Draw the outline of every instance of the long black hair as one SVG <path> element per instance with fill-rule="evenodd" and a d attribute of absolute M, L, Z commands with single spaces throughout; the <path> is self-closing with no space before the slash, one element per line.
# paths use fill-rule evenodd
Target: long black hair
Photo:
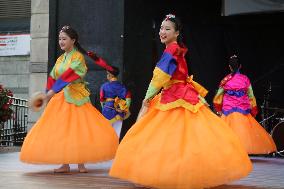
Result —
<path fill-rule="evenodd" d="M 238 72 L 241 66 L 239 62 L 239 59 L 237 55 L 232 55 L 234 56 L 230 56 L 229 60 L 229 64 L 232 70 L 232 72 L 233 76 L 236 72 Z"/>
<path fill-rule="evenodd" d="M 179 18 L 176 16 L 172 14 L 169 14 L 165 16 L 164 20 L 168 20 L 174 23 L 175 31 L 178 31 L 179 33 L 178 37 L 177 38 L 177 43 L 180 45 L 178 46 L 185 47 L 186 47 L 183 41 L 182 32 L 182 24 Z"/>
<path fill-rule="evenodd" d="M 79 42 L 79 40 L 78 42 L 79 38 L 78 34 L 75 29 L 74 30 L 71 26 L 67 25 L 64 25 L 66 26 L 63 26 L 59 33 L 63 32 L 67 34 L 70 38 L 75 40 L 74 44 L 79 51 L 83 54 L 87 55 L 87 51 L 83 48 L 82 47 Z"/>
<path fill-rule="evenodd" d="M 119 68 L 115 66 L 111 66 L 113 70 L 106 70 L 116 77 L 118 76 L 120 72 Z"/>

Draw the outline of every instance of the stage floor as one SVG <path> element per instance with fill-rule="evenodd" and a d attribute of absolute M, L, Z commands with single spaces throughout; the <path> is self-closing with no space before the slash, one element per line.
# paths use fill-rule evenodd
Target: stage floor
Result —
<path fill-rule="evenodd" d="M 97 164 L 88 164 L 85 166 L 89 169 L 89 173 L 78 173 L 75 165 L 71 165 L 72 172 L 68 174 L 54 174 L 53 169 L 59 167 L 55 165 L 32 165 L 21 163 L 18 158 L 19 154 L 18 152 L 14 152 L 10 153 L 0 153 L 0 188 L 11 189 L 53 189 L 51 188 L 60 189 L 82 189 L 86 188 L 107 189 L 127 189 L 136 188 L 134 184 L 121 180 L 112 178 L 108 176 L 108 171 L 111 165 L 111 161 Z M 284 189 L 284 158 L 278 158 L 252 157 L 254 168 L 253 172 L 247 177 L 238 181 L 214 188 L 215 189 Z"/>

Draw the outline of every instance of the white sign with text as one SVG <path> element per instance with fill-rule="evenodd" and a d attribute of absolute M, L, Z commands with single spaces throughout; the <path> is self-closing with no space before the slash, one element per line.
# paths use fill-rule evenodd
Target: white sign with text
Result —
<path fill-rule="evenodd" d="M 0 56 L 5 56 L 24 55 L 29 55 L 30 53 L 30 34 L 0 34 Z"/>

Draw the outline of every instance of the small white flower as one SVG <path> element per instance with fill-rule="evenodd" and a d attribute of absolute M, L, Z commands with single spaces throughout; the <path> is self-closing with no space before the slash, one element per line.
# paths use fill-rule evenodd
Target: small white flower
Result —
<path fill-rule="evenodd" d="M 175 18 L 175 15 L 171 14 L 167 14 L 169 15 L 166 15 L 166 19 L 173 18 Z"/>

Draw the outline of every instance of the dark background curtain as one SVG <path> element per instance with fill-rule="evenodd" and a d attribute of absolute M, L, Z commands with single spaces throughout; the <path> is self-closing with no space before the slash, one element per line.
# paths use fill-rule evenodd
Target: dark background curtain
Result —
<path fill-rule="evenodd" d="M 284 11 L 284 1 L 282 0 L 247 0 L 243 1 L 237 0 L 223 0 L 223 5 L 222 14 L 226 16 L 231 15 L 245 14 L 264 13 L 268 13 Z"/>
<path fill-rule="evenodd" d="M 239 15 L 235 16 L 222 16 L 223 1 L 219 0 L 205 1 L 188 1 L 185 5 L 184 1 L 160 0 L 153 1 L 133 0 L 116 1 L 112 0 L 101 1 L 97 0 L 91 0 L 79 2 L 75 0 L 51 1 L 50 28 L 50 68 L 58 55 L 57 36 L 59 27 L 67 23 L 72 25 L 79 31 L 81 45 L 97 52 L 105 58 L 112 64 L 121 68 L 121 80 L 129 87 L 133 95 L 133 102 L 131 108 L 132 116 L 123 123 L 122 137 L 135 121 L 147 88 L 152 76 L 152 72 L 155 65 L 162 53 L 164 46 L 160 43 L 158 34 L 161 21 L 166 14 L 173 13 L 180 17 L 184 25 L 183 32 L 184 41 L 189 50 L 187 56 L 189 70 L 196 80 L 208 89 L 209 93 L 206 99 L 212 106 L 212 100 L 221 79 L 229 73 L 228 64 L 228 57 L 235 53 L 239 56 L 242 67 L 241 72 L 247 75 L 251 81 L 259 107 L 266 101 L 268 106 L 274 108 L 284 108 L 284 76 L 284 56 L 283 49 L 284 39 L 283 35 L 284 30 L 281 26 L 284 18 L 284 13 L 278 12 Z M 93 94 L 92 101 L 99 109 L 98 94 L 99 87 L 105 80 L 105 73 L 97 67 L 87 58 L 90 72 L 87 77 Z M 263 120 L 259 113 L 258 120 Z"/>
<path fill-rule="evenodd" d="M 131 75 L 136 75 L 140 77 L 130 77 L 130 80 L 135 83 L 134 91 L 139 91 L 138 94 L 135 93 L 133 108 L 136 116 L 146 91 L 147 85 L 151 78 L 149 74 L 160 56 L 164 48 L 160 43 L 158 34 L 160 25 L 163 18 L 166 14 L 173 13 L 180 17 L 184 25 L 183 32 L 183 38 L 189 50 L 187 57 L 189 72 L 194 75 L 195 80 L 202 84 L 210 91 L 206 99 L 212 106 L 212 100 L 220 81 L 225 75 L 229 73 L 228 64 L 228 57 L 235 53 L 239 56 L 242 67 L 241 72 L 245 74 L 250 78 L 260 110 L 260 114 L 256 117 L 259 121 L 263 119 L 261 116 L 261 106 L 266 98 L 267 105 L 272 108 L 284 108 L 284 102 L 283 98 L 284 94 L 284 60 L 283 47 L 284 39 L 283 34 L 284 30 L 281 26 L 284 17 L 284 13 L 276 12 L 268 14 L 253 14 L 234 16 L 221 16 L 222 6 L 222 1 L 217 0 L 204 2 L 190 1 L 186 4 L 182 1 L 159 0 L 147 4 L 142 1 L 138 5 L 126 0 L 125 13 L 126 13 L 125 24 L 125 32 L 137 37 L 125 39 L 125 43 L 124 64 L 135 64 L 135 71 L 129 70 Z M 125 123 L 124 134 L 135 120 L 135 115 Z M 152 27 L 152 37 L 149 30 Z M 130 48 L 135 46 L 135 50 Z M 143 58 L 135 58 L 139 56 Z"/>

